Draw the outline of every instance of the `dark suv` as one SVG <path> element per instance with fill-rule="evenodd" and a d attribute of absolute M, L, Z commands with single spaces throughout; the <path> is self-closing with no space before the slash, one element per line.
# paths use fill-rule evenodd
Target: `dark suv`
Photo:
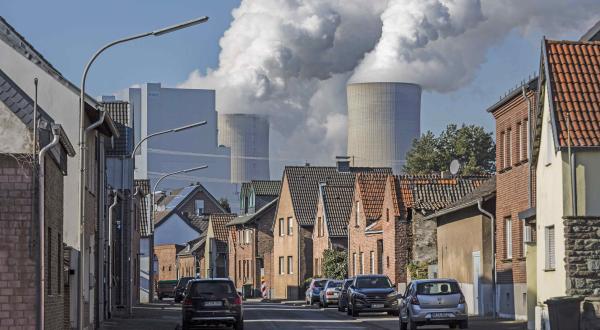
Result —
<path fill-rule="evenodd" d="M 338 304 L 338 311 L 343 312 L 346 310 L 348 303 L 348 290 L 349 286 L 353 283 L 354 279 L 355 278 L 351 278 L 344 280 L 344 281 L 341 292 L 340 291 L 340 296 Z"/>
<path fill-rule="evenodd" d="M 182 301 L 183 299 L 184 290 L 185 290 L 187 283 L 191 280 L 195 278 L 193 277 L 183 277 L 178 280 L 178 281 L 174 290 L 174 301 L 177 303 Z"/>
<path fill-rule="evenodd" d="M 198 279 L 189 281 L 182 304 L 182 329 L 187 330 L 194 326 L 214 326 L 221 325 L 232 326 L 237 330 L 243 329 L 243 315 L 242 300 L 241 296 L 237 293 L 233 282 L 229 279 L 213 278 L 215 279 Z"/>
<path fill-rule="evenodd" d="M 354 280 L 348 289 L 348 300 L 347 311 L 348 315 L 357 316 L 362 312 L 386 312 L 391 315 L 398 315 L 398 298 L 397 293 L 388 277 L 384 275 L 358 275 Z"/>

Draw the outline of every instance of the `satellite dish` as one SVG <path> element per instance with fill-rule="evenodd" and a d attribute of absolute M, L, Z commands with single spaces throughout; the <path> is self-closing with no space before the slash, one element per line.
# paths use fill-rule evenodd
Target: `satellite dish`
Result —
<path fill-rule="evenodd" d="M 450 166 L 450 173 L 453 175 L 457 175 L 461 168 L 461 164 L 460 164 L 459 160 L 455 159 L 451 161 Z"/>

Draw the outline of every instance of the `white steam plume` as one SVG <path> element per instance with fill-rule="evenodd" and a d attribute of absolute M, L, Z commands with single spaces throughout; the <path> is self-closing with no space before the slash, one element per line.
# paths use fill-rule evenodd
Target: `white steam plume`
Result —
<path fill-rule="evenodd" d="M 330 163 L 336 154 L 344 154 L 346 147 L 346 109 L 345 86 L 348 81 L 398 81 L 420 83 L 426 90 L 444 92 L 457 90 L 471 81 L 491 48 L 516 29 L 522 33 L 534 32 L 549 35 L 586 29 L 600 10 L 600 3 L 596 0 L 379 0 L 244 0 L 233 12 L 234 20 L 220 41 L 221 51 L 218 68 L 204 73 L 195 70 L 180 87 L 209 88 L 217 90 L 217 109 L 222 112 L 268 114 L 271 122 L 271 156 L 281 159 L 305 159 L 311 162 Z M 271 164 L 276 174 L 281 164 Z M 524 55 L 538 57 L 537 53 Z"/>

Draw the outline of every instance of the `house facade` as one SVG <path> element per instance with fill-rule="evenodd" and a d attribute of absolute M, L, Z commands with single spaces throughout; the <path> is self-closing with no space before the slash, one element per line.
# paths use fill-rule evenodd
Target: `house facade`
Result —
<path fill-rule="evenodd" d="M 493 177 L 460 199 L 426 218 L 436 221 L 437 227 L 437 269 L 439 278 L 455 278 L 459 283 L 471 315 L 494 315 L 495 306 L 494 283 L 494 225 L 494 217 L 496 205 L 496 177 Z"/>
<path fill-rule="evenodd" d="M 600 206 L 598 202 L 600 194 L 600 158 L 600 118 L 595 115 L 600 107 L 600 83 L 597 79 L 597 64 L 600 59 L 600 47 L 598 43 L 583 41 L 576 42 L 544 40 L 542 44 L 539 85 L 539 103 L 536 108 L 533 159 L 537 177 L 536 196 L 537 261 L 536 265 L 537 289 L 536 325 L 546 323 L 548 319 L 546 301 L 553 297 L 569 295 L 591 295 L 600 283 L 600 255 L 596 246 L 600 239 Z"/>
<path fill-rule="evenodd" d="M 234 214 L 230 214 L 224 213 L 222 214 L 213 214 L 209 215 L 208 227 L 206 233 L 206 240 L 204 252 L 204 264 L 205 274 L 201 275 L 208 278 L 215 277 L 223 278 L 229 277 L 228 260 L 229 251 L 228 242 L 228 230 L 226 225 L 237 216 Z"/>
<path fill-rule="evenodd" d="M 535 241 L 535 226 L 530 226 L 531 220 L 524 222 L 519 215 L 528 212 L 530 218 L 535 215 L 535 171 L 531 169 L 529 140 L 530 136 L 531 113 L 535 107 L 538 81 L 536 76 L 514 89 L 487 110 L 493 115 L 496 123 L 496 142 L 497 207 L 495 216 L 496 226 L 496 244 L 497 248 L 496 259 L 497 285 L 496 283 L 498 301 L 497 310 L 498 317 L 532 320 L 536 297 L 534 292 L 528 291 L 526 263 L 527 253 L 527 242 Z"/>
<path fill-rule="evenodd" d="M 313 277 L 313 245 L 312 240 L 319 193 L 319 184 L 324 183 L 331 185 L 353 185 L 356 173 L 367 172 L 374 172 L 391 173 L 391 168 L 355 168 L 349 166 L 349 161 L 345 158 L 338 161 L 337 166 L 286 166 L 283 173 L 282 185 L 273 226 L 274 245 L 273 250 L 273 260 L 275 272 L 272 290 L 272 297 L 276 299 L 298 299 L 302 296 L 306 279 Z"/>
<path fill-rule="evenodd" d="M 155 275 L 156 281 L 169 280 L 175 280 L 178 278 L 177 265 L 177 254 L 185 248 L 185 245 L 175 244 L 164 244 L 155 246 L 155 254 L 158 261 L 158 271 Z"/>
<path fill-rule="evenodd" d="M 186 245 L 177 255 L 177 278 L 186 277 L 200 277 L 200 274 L 204 274 L 204 248 L 206 240 L 206 235 L 205 233 L 198 238 L 190 241 Z"/>

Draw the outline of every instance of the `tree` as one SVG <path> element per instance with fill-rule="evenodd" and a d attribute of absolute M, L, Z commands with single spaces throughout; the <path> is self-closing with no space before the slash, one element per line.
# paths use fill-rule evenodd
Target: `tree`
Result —
<path fill-rule="evenodd" d="M 219 205 L 228 213 L 231 213 L 231 209 L 227 198 L 226 198 L 223 197 L 218 200 Z"/>
<path fill-rule="evenodd" d="M 328 249 L 323 252 L 322 268 L 323 266 L 323 274 L 326 278 L 337 279 L 345 279 L 347 275 L 347 254 L 345 251 L 341 251 L 333 249 Z"/>
<path fill-rule="evenodd" d="M 437 138 L 430 130 L 419 138 L 414 140 L 412 148 L 407 154 L 404 171 L 409 174 L 427 174 L 449 170 L 450 162 L 454 159 L 458 159 L 462 166 L 459 174 L 464 175 L 479 175 L 493 173 L 495 170 L 495 144 L 492 137 L 492 133 L 486 133 L 483 127 L 472 125 L 463 125 L 459 128 L 454 124 L 450 124 Z"/>

